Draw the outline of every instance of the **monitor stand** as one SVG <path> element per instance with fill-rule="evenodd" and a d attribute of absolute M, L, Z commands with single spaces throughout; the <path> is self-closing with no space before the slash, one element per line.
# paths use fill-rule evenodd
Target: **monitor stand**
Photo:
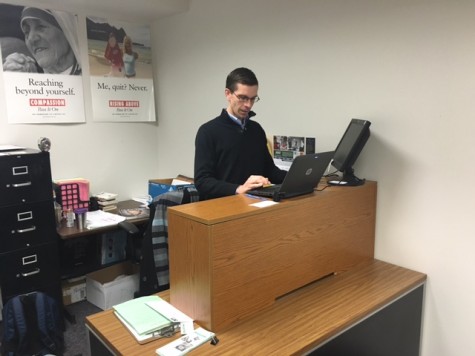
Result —
<path fill-rule="evenodd" d="M 339 179 L 336 179 L 328 181 L 329 186 L 330 185 L 341 186 L 357 186 L 362 185 L 365 183 L 365 179 L 361 179 L 355 176 L 354 173 L 353 169 L 350 169 L 350 170 L 343 172 L 343 176 Z"/>

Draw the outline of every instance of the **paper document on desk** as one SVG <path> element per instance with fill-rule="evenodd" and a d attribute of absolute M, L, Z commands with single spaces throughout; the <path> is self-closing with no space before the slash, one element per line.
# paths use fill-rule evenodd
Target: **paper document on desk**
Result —
<path fill-rule="evenodd" d="M 156 350 L 156 354 L 159 356 L 178 356 L 186 354 L 192 350 L 205 343 L 215 338 L 215 334 L 209 331 L 202 328 L 198 328 L 191 333 L 190 333 L 179 338 Z M 214 340 L 214 344 L 218 343 Z"/>
<path fill-rule="evenodd" d="M 262 208 L 268 207 L 279 203 L 269 200 L 264 200 L 259 202 L 251 204 L 250 205 L 255 207 Z"/>
<path fill-rule="evenodd" d="M 93 211 L 87 212 L 86 219 L 86 228 L 90 230 L 91 229 L 115 225 L 127 219 L 123 216 L 107 212 L 100 210 L 96 210 L 98 211 Z"/>

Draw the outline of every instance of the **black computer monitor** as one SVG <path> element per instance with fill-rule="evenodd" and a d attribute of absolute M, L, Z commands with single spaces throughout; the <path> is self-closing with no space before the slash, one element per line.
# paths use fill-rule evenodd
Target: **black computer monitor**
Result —
<path fill-rule="evenodd" d="M 371 122 L 359 119 L 352 119 L 349 124 L 336 149 L 332 163 L 335 168 L 342 173 L 341 179 L 333 180 L 329 183 L 335 185 L 354 186 L 364 184 L 365 180 L 355 176 L 353 166 L 357 159 L 370 136 L 370 128 Z"/>

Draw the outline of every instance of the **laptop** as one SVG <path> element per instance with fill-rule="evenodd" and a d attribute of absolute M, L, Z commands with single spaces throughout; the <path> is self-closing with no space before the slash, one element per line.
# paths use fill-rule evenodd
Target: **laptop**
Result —
<path fill-rule="evenodd" d="M 248 194 L 257 196 L 273 198 L 274 201 L 278 201 L 283 198 L 287 198 L 312 193 L 318 184 L 334 155 L 333 151 L 319 153 L 309 154 L 298 156 L 294 159 L 290 167 L 282 184 L 277 184 L 265 187 L 261 187 L 248 191 Z"/>

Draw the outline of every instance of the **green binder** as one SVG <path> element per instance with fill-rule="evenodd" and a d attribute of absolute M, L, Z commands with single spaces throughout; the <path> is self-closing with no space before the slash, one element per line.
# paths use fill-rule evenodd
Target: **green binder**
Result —
<path fill-rule="evenodd" d="M 153 332 L 169 326 L 173 324 L 173 322 L 152 309 L 145 303 L 160 300 L 159 296 L 146 296 L 130 300 L 114 306 L 113 307 L 116 313 L 140 335 L 149 334 Z"/>

